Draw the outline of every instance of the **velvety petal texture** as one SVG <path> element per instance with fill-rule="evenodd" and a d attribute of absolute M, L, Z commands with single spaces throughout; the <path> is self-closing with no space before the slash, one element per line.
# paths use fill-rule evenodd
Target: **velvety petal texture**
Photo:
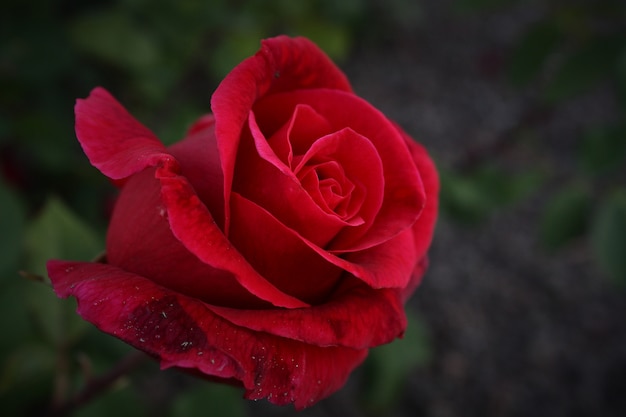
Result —
<path fill-rule="evenodd" d="M 194 298 L 174 293 L 155 284 L 150 280 L 109 265 L 86 263 L 53 261 L 48 264 L 49 273 L 54 276 L 64 274 L 65 280 L 55 285 L 55 291 L 62 297 L 73 295 L 78 299 L 78 313 L 97 327 L 160 359 L 162 368 L 178 367 L 196 369 L 205 374 L 226 379 L 234 378 L 240 381 L 246 390 L 246 397 L 252 399 L 266 398 L 279 405 L 291 403 L 298 409 L 311 405 L 343 386 L 350 372 L 365 359 L 368 350 L 339 346 L 320 346 L 275 336 L 235 325 L 212 312 L 208 306 Z"/>
<path fill-rule="evenodd" d="M 344 74 L 310 40 L 281 36 L 263 41 L 258 53 L 239 64 L 223 81 L 211 98 L 211 113 L 200 117 L 176 144 L 166 147 L 101 87 L 75 104 L 77 138 L 92 164 L 121 187 L 107 233 L 105 262 L 97 263 L 51 260 L 47 266 L 52 285 L 60 297 L 76 296 L 79 314 L 98 328 L 159 359 L 162 368 L 184 368 L 227 382 L 239 381 L 247 397 L 306 408 L 341 388 L 352 370 L 365 359 L 369 348 L 401 338 L 406 326 L 404 304 L 421 281 L 428 264 L 427 254 L 437 218 L 439 183 L 435 166 L 425 150 L 377 109 L 354 94 Z"/>

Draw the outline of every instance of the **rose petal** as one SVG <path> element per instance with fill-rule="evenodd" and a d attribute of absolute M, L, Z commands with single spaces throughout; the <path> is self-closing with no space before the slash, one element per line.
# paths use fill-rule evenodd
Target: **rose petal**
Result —
<path fill-rule="evenodd" d="M 217 224 L 223 227 L 224 222 L 223 177 L 214 130 L 215 126 L 213 115 L 208 115 L 199 119 L 190 129 L 185 139 L 176 143 L 169 147 L 169 151 L 179 162 L 183 176 L 187 178 L 202 201 L 206 205 Z"/>
<path fill-rule="evenodd" d="M 423 256 L 418 262 L 413 273 L 409 282 L 406 287 L 402 289 L 401 294 L 401 299 L 404 304 L 407 301 L 416 289 L 420 284 L 428 267 L 429 262 L 427 256 Z"/>
<path fill-rule="evenodd" d="M 238 161 L 239 167 L 234 178 L 233 190 L 262 207 L 270 212 L 283 223 L 298 230 L 298 232 L 322 247 L 349 223 L 332 214 L 326 212 L 315 202 L 304 188 L 290 168 L 283 164 L 281 169 L 259 156 L 253 135 L 260 135 L 259 142 L 265 141 L 252 116 L 250 124 L 252 131 L 246 130 L 243 135 L 239 150 Z M 268 146 L 267 152 L 271 152 Z"/>
<path fill-rule="evenodd" d="M 423 146 L 416 142 L 399 127 L 397 128 L 403 136 L 407 144 L 412 157 L 419 172 L 424 185 L 425 195 L 425 205 L 419 217 L 413 226 L 415 241 L 416 252 L 420 258 L 425 255 L 431 243 L 435 229 L 438 212 L 438 208 L 439 180 L 436 168 L 432 160 Z"/>
<path fill-rule="evenodd" d="M 368 139 L 349 128 L 344 128 L 332 134 L 323 137 L 315 141 L 299 161 L 294 171 L 297 173 L 301 168 L 315 161 L 335 161 L 340 164 L 346 176 L 357 188 L 355 193 L 362 193 L 362 198 L 355 197 L 354 202 L 361 207 L 346 209 L 358 215 L 359 221 L 357 226 L 364 222 L 370 224 L 378 213 L 383 202 L 383 195 L 386 181 L 383 175 L 383 169 L 382 162 L 377 151 Z M 350 228 L 344 228 L 341 235 L 335 239 L 340 239 L 344 233 L 349 233 Z M 349 223 L 349 219 L 344 219 Z"/>
<path fill-rule="evenodd" d="M 80 100 L 77 105 L 77 132 L 86 152 L 95 165 L 112 178 L 123 178 L 151 166 L 160 166 L 155 172 L 155 177 L 161 181 L 161 196 L 163 204 L 153 208 L 163 215 L 167 214 L 173 234 L 186 248 L 203 262 L 218 270 L 222 270 L 232 274 L 239 284 L 255 296 L 274 305 L 288 308 L 303 307 L 307 304 L 280 291 L 258 274 L 232 246 L 216 223 L 208 209 L 200 200 L 195 191 L 186 178 L 180 175 L 180 165 L 151 132 L 134 119 L 112 96 L 102 89 L 98 88 L 85 100 Z M 191 129 L 196 133 L 207 121 L 205 120 Z M 119 246 L 120 253 L 129 248 Z M 124 227 L 132 223 L 120 223 Z"/>
<path fill-rule="evenodd" d="M 262 301 L 241 285 L 231 272 L 215 268 L 197 258 L 173 235 L 167 217 L 167 211 L 161 197 L 160 183 L 154 178 L 156 169 L 146 169 L 140 173 L 133 175 L 124 186 L 116 204 L 107 234 L 107 258 L 108 262 L 127 271 L 148 277 L 157 283 L 170 289 L 214 304 L 236 307 L 258 308 L 272 306 Z"/>
<path fill-rule="evenodd" d="M 164 146 L 151 131 L 140 123 L 123 108 L 105 89 L 98 87 L 93 90 L 87 98 L 77 100 L 75 108 L 76 124 L 75 128 L 78 139 L 91 164 L 100 170 L 105 175 L 115 180 L 123 179 L 149 166 L 159 164 L 176 163 Z"/>
<path fill-rule="evenodd" d="M 408 229 L 385 242 L 377 246 L 360 251 L 348 254 L 343 258 L 323 249 L 294 230 L 285 225 L 268 212 L 262 209 L 267 214 L 262 221 L 273 226 L 255 226 L 271 228 L 274 233 L 286 233 L 292 235 L 292 238 L 282 237 L 281 240 L 294 239 L 294 242 L 300 241 L 304 243 L 326 261 L 352 274 L 374 289 L 386 288 L 403 288 L 408 284 L 418 259 L 415 254 L 415 244 L 413 230 Z M 302 285 L 307 285 L 310 291 L 315 291 L 316 282 L 303 282 Z M 249 214 L 244 211 L 236 217 L 238 222 Z M 272 256 L 281 255 L 279 253 Z"/>
<path fill-rule="evenodd" d="M 185 246 L 192 253 L 202 261 L 217 269 L 224 270 L 231 272 L 241 285 L 256 296 L 277 306 L 287 308 L 306 307 L 306 303 L 282 292 L 260 275 L 232 245 L 217 225 L 206 207 L 200 200 L 187 180 L 176 172 L 163 168 L 156 171 L 156 177 L 161 183 L 161 197 L 167 211 L 169 222 L 172 232 Z"/>
<path fill-rule="evenodd" d="M 205 374 L 226 379 L 236 378 L 246 388 L 246 397 L 250 399 L 267 398 L 270 402 L 280 405 L 294 403 L 296 409 L 302 409 L 328 396 L 343 386 L 350 372 L 364 360 L 367 351 L 336 346 L 320 347 L 235 326 L 212 312 L 209 306 L 195 299 L 167 290 L 140 276 L 123 271 L 110 265 L 77 262 L 49 261 L 47 267 L 55 292 L 61 297 L 76 296 L 78 303 L 77 313 L 100 329 L 160 359 L 162 368 L 176 367 L 195 369 Z"/>
<path fill-rule="evenodd" d="M 297 104 L 306 104 L 325 117 L 336 132 L 347 127 L 371 141 L 380 156 L 382 162 L 385 185 L 383 204 L 373 224 L 367 223 L 360 227 L 345 228 L 328 249 L 336 253 L 356 251 L 376 246 L 407 229 L 415 222 L 424 204 L 424 191 L 422 183 L 404 139 L 393 124 L 381 113 L 364 100 L 352 94 L 334 90 L 317 89 L 286 92 L 265 97 L 255 105 L 254 111 L 258 120 L 268 124 L 268 129 L 272 128 L 271 124 L 287 119 Z"/>
<path fill-rule="evenodd" d="M 330 263 L 303 242 L 298 235 L 294 233 L 265 210 L 237 193 L 233 193 L 231 198 L 232 202 L 231 210 L 233 215 L 232 219 L 230 240 L 237 249 L 254 268 L 266 279 L 283 292 L 311 304 L 323 302 L 335 287 L 343 271 Z"/>
<path fill-rule="evenodd" d="M 255 101 L 264 95 L 284 91 L 314 88 L 328 88 L 350 92 L 351 88 L 345 76 L 317 46 L 305 38 L 291 38 L 281 36 L 263 41 L 260 51 L 256 55 L 245 60 L 231 71 L 220 84 L 211 99 L 211 107 L 216 118 L 216 132 L 224 176 L 224 200 L 228 206 L 234 172 L 235 160 L 243 127 Z M 228 232 L 229 210 L 226 206 L 226 229 Z"/>
<path fill-rule="evenodd" d="M 211 310 L 237 325 L 275 335 L 323 346 L 341 346 L 362 349 L 387 343 L 402 335 L 406 325 L 406 319 L 399 291 L 394 289 L 375 290 L 354 279 L 346 279 L 329 300 L 323 304 L 304 309 L 279 310 L 279 309 L 264 310 L 262 315 L 256 310 L 210 306 Z"/>

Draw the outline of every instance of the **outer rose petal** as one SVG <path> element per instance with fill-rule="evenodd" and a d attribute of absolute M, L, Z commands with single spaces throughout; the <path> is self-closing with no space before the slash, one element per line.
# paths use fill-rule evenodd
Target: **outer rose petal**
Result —
<path fill-rule="evenodd" d="M 79 139 L 89 157 L 104 174 L 116 179 L 124 178 L 151 166 L 157 166 L 155 176 L 161 183 L 161 194 L 164 206 L 154 210 L 164 209 L 167 213 L 172 233 L 188 250 L 209 266 L 230 272 L 243 287 L 256 296 L 277 306 L 290 308 L 307 306 L 307 304 L 280 291 L 257 273 L 232 246 L 186 178 L 182 176 L 179 163 L 165 148 L 148 129 L 144 127 L 135 119 L 104 89 L 96 88 L 87 99 L 79 101 L 76 107 L 76 122 Z M 192 126 L 192 133 L 197 133 L 201 125 Z"/>
<path fill-rule="evenodd" d="M 235 326 L 213 313 L 207 305 L 193 298 L 184 296 L 161 287 L 147 279 L 121 270 L 110 265 L 76 262 L 50 261 L 47 266 L 56 293 L 61 297 L 76 296 L 78 303 L 77 313 L 100 329 L 160 359 L 162 368 L 176 367 L 196 369 L 205 374 L 227 379 L 234 378 L 242 382 L 248 399 L 267 398 L 270 402 L 280 405 L 294 403 L 296 409 L 302 409 L 328 396 L 343 386 L 350 372 L 364 360 L 368 351 L 341 347 L 320 347 Z"/>
<path fill-rule="evenodd" d="M 228 205 L 240 135 L 246 120 L 255 101 L 264 95 L 282 91 L 315 88 L 328 88 L 351 92 L 351 87 L 346 77 L 335 65 L 315 44 L 304 38 L 289 38 L 284 35 L 262 41 L 261 50 L 254 56 L 247 59 L 233 69 L 220 84 L 211 99 L 211 106 L 217 122 L 216 132 L 224 176 L 224 199 Z M 226 211 L 226 230 L 228 230 L 229 216 L 227 206 Z"/>
<path fill-rule="evenodd" d="M 87 99 L 78 99 L 75 107 L 76 123 L 76 134 L 83 149 L 92 164 L 108 177 L 114 179 L 123 179 L 149 166 L 153 166 L 159 163 L 170 163 L 175 161 L 155 135 L 132 116 L 103 88 L 98 87 L 93 90 Z"/>
<path fill-rule="evenodd" d="M 212 267 L 195 256 L 173 235 L 167 217 L 167 212 L 161 197 L 160 182 L 154 178 L 156 169 L 152 168 L 133 175 L 125 184 L 115 206 L 107 234 L 107 262 L 127 271 L 147 277 L 153 281 L 170 289 L 196 298 L 205 302 L 234 307 L 257 308 L 266 308 L 272 305 L 262 301 L 240 284 L 234 275 L 226 270 Z"/>
<path fill-rule="evenodd" d="M 308 304 L 281 291 L 259 274 L 235 248 L 218 227 L 207 208 L 199 199 L 190 183 L 185 178 L 174 171 L 162 167 L 156 171 L 156 177 L 161 183 L 161 196 L 168 215 L 169 222 L 173 234 L 184 244 L 187 249 L 201 260 L 217 269 L 221 269 L 231 272 L 242 286 L 258 297 L 279 307 L 291 308 L 306 307 Z"/>
<path fill-rule="evenodd" d="M 211 310 L 235 324 L 244 327 L 321 346 L 340 346 L 363 349 L 387 343 L 402 335 L 406 326 L 406 319 L 403 307 L 403 298 L 399 290 L 393 289 L 374 290 L 355 279 L 346 279 L 327 303 L 309 308 L 284 310 L 275 309 L 263 310 L 263 315 L 259 314 L 259 310 L 249 310 L 210 306 Z M 425 268 L 417 268 L 413 277 L 418 282 Z"/>
<path fill-rule="evenodd" d="M 423 146 L 416 142 L 399 127 L 397 128 L 403 136 L 423 182 L 426 197 L 425 200 L 425 205 L 419 217 L 413 226 L 413 230 L 415 241 L 415 250 L 418 257 L 423 257 L 430 246 L 434 232 L 438 213 L 439 191 L 440 186 L 438 174 L 435 166 L 432 160 Z"/>

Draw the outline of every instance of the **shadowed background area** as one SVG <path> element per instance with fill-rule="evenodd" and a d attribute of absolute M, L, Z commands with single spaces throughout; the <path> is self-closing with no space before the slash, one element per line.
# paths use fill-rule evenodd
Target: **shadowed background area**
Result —
<path fill-rule="evenodd" d="M 47 285 L 20 277 L 17 270 L 43 276 L 46 258 L 92 259 L 100 253 L 115 191 L 84 158 L 73 131 L 73 102 L 99 84 L 107 88 L 166 143 L 177 141 L 190 123 L 209 109 L 210 96 L 220 79 L 242 59 L 255 52 L 261 38 L 281 33 L 309 36 L 346 72 L 355 90 L 427 147 L 436 161 L 442 177 L 441 216 L 432 249 L 429 272 L 409 304 L 411 324 L 404 340 L 375 350 L 342 391 L 298 415 L 307 416 L 617 416 L 626 413 L 626 154 L 626 8 L 622 1 L 445 0 L 255 1 L 185 0 L 176 2 L 139 0 L 31 2 L 7 1 L 0 8 L 0 181 L 0 404 L 14 415 L 41 415 L 48 405 L 76 393 L 85 375 L 105 373 L 130 349 L 95 330 L 73 315 L 74 302 L 57 300 Z M 79 416 L 199 416 L 207 414 L 241 416 L 290 416 L 294 409 L 240 400 L 240 390 L 199 381 L 176 372 L 160 372 L 149 363 L 73 414 Z"/>

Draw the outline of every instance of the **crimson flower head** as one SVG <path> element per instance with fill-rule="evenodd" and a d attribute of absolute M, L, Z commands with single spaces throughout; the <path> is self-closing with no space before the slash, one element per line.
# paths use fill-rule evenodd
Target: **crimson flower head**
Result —
<path fill-rule="evenodd" d="M 101 262 L 48 261 L 48 272 L 57 295 L 77 297 L 79 314 L 98 328 L 159 359 L 162 368 L 187 368 L 208 376 L 241 384 L 248 399 L 266 398 L 277 405 L 293 403 L 298 410 L 311 405 L 342 387 L 351 371 L 363 361 L 371 347 L 387 343 L 402 335 L 406 325 L 404 303 L 423 277 L 437 213 L 438 177 L 427 151 L 370 104 L 355 94 L 345 76 L 309 39 L 281 37 L 264 40 L 259 51 L 233 69 L 220 84 L 211 100 L 211 113 L 199 118 L 177 144 L 167 147 L 133 117 L 104 89 L 97 88 L 75 105 L 77 137 L 91 163 L 121 188 L 107 233 L 105 261 Z"/>

